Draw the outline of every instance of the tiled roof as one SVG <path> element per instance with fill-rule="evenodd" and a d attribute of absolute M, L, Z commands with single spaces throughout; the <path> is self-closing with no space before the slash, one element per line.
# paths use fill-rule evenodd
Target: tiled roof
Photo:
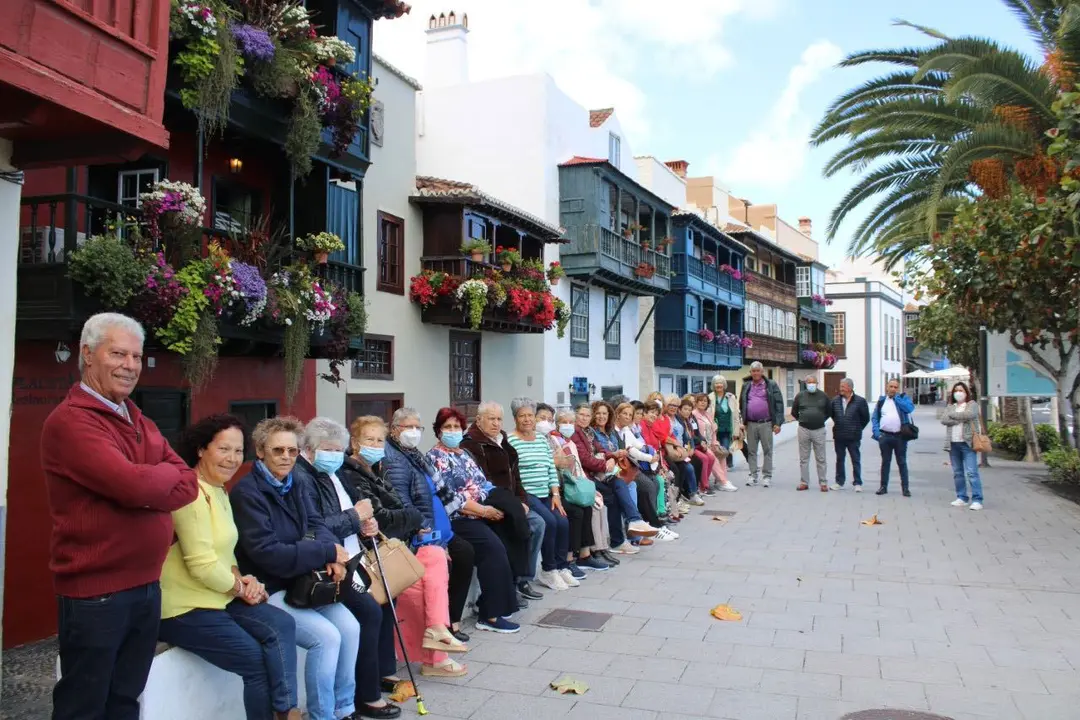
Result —
<path fill-rule="evenodd" d="M 380 9 L 378 17 L 390 19 L 398 18 L 410 12 L 411 6 L 399 0 L 381 0 L 379 3 Z"/>
<path fill-rule="evenodd" d="M 428 176 L 416 176 L 417 193 L 414 197 L 421 198 L 449 200 L 488 206 L 512 215 L 529 224 L 545 235 L 550 236 L 549 241 L 561 240 L 565 234 L 565 230 L 561 227 L 553 225 L 534 215 L 481 191 L 477 186 L 463 182 Z"/>
<path fill-rule="evenodd" d="M 747 234 L 754 236 L 758 241 L 770 246 L 770 249 L 777 250 L 790 258 L 806 258 L 780 245 L 773 238 L 746 225 L 739 223 L 727 223 L 723 229 L 724 233 Z M 807 259 L 807 262 L 818 262 L 811 259 Z"/>
<path fill-rule="evenodd" d="M 419 91 L 423 89 L 419 82 L 399 69 L 377 53 L 373 53 L 373 58 L 389 72 L 405 82 L 416 90 Z"/>
<path fill-rule="evenodd" d="M 590 126 L 595 128 L 602 126 L 614 112 L 614 108 L 604 108 L 602 109 L 590 110 Z"/>
<path fill-rule="evenodd" d="M 559 165 L 560 167 L 587 164 L 600 164 L 608 162 L 606 158 L 593 158 L 581 156 L 574 156 L 569 160 Z"/>
<path fill-rule="evenodd" d="M 754 249 L 727 234 L 726 230 L 715 225 L 706 217 L 704 212 L 700 208 L 691 209 L 677 208 L 672 213 L 672 218 L 678 218 L 685 217 L 693 220 L 697 220 L 700 224 L 713 229 L 726 237 L 727 241 L 745 250 L 749 253 L 753 253 Z"/>

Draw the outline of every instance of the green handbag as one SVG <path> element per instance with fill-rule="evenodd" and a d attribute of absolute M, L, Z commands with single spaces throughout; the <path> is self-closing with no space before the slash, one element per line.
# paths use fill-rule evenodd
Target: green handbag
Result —
<path fill-rule="evenodd" d="M 583 477 L 576 478 L 566 470 L 560 470 L 563 487 L 562 494 L 566 502 L 579 507 L 592 507 L 595 503 L 596 486 L 593 480 Z"/>

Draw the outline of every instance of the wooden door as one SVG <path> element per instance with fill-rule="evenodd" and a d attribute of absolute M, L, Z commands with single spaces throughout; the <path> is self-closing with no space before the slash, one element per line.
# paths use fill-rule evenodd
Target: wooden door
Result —
<path fill-rule="evenodd" d="M 404 403 L 404 394 L 398 394 L 348 394 L 347 399 L 347 426 L 351 424 L 357 417 L 369 415 L 373 415 L 381 418 L 389 425 L 394 412 L 402 407 Z"/>
<path fill-rule="evenodd" d="M 830 397 L 834 397 L 838 394 L 841 380 L 845 377 L 845 373 L 841 372 L 824 372 L 824 392 Z"/>
<path fill-rule="evenodd" d="M 138 389 L 132 395 L 132 399 L 145 416 L 153 420 L 162 434 L 174 449 L 177 448 L 180 435 L 189 422 L 188 392 L 182 390 L 166 389 Z"/>

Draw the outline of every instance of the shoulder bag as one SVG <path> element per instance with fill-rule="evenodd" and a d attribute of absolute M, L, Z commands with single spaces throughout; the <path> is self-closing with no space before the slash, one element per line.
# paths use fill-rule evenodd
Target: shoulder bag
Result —
<path fill-rule="evenodd" d="M 425 568 L 405 543 L 396 538 L 388 538 L 380 532 L 379 538 L 372 541 L 378 543 L 378 558 L 374 549 L 364 549 L 359 556 L 359 568 L 363 569 L 369 594 L 381 605 L 385 605 L 424 577 Z M 390 597 L 385 593 L 388 585 L 390 592 Z M 381 559 L 381 573 L 379 561 Z"/>
<path fill-rule="evenodd" d="M 990 437 L 985 432 L 980 415 L 976 421 L 972 439 L 972 450 L 979 453 L 988 453 L 992 451 L 992 442 Z"/>
<path fill-rule="evenodd" d="M 592 507 L 596 500 L 596 487 L 594 481 L 585 477 L 574 477 L 572 473 L 562 470 L 560 474 L 563 482 L 562 497 L 568 503 L 580 507 Z"/>
<path fill-rule="evenodd" d="M 325 568 L 320 568 L 293 579 L 286 592 L 285 597 L 286 603 L 292 607 L 304 609 L 309 608 L 316 608 L 332 604 L 339 601 L 340 583 L 333 580 Z M 310 531 L 304 535 L 304 540 L 315 540 L 315 533 Z M 351 569 L 347 566 L 346 578 L 342 582 L 348 582 Z"/>

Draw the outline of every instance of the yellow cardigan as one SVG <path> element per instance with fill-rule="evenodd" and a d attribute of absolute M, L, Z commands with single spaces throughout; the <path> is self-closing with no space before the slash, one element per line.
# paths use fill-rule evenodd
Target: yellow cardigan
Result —
<path fill-rule="evenodd" d="M 200 494 L 192 503 L 172 513 L 175 533 L 178 540 L 170 547 L 162 570 L 161 583 L 163 619 L 174 617 L 195 609 L 224 609 L 231 600 L 236 578 L 232 569 L 238 564 L 234 555 L 239 533 L 234 522 L 228 495 L 225 489 L 208 484 L 199 477 Z"/>

